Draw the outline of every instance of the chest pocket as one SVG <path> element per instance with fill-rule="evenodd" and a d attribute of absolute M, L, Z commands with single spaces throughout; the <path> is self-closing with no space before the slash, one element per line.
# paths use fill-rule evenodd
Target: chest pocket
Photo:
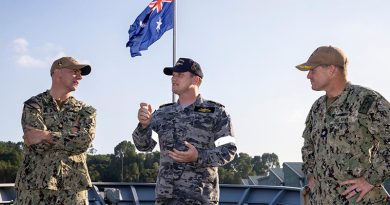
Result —
<path fill-rule="evenodd" d="M 214 119 L 211 115 L 213 114 L 200 113 L 202 114 L 196 114 L 198 115 L 192 117 L 192 121 L 191 121 L 193 129 L 190 131 L 189 135 L 192 138 L 187 140 L 193 144 L 198 148 L 207 149 L 211 149 L 214 144 L 214 137 L 213 133 L 214 125 Z"/>
<path fill-rule="evenodd" d="M 62 121 L 63 125 L 67 127 L 71 127 L 75 126 L 75 124 L 79 115 L 79 112 L 77 111 L 72 110 L 68 110 L 64 116 L 62 117 Z"/>
<path fill-rule="evenodd" d="M 347 152 L 353 147 L 361 140 L 361 136 L 359 133 L 359 122 L 357 118 L 355 117 L 350 117 L 342 116 L 344 117 L 339 117 L 335 119 L 332 123 L 329 124 L 329 134 L 328 138 L 330 145 L 335 146 L 333 147 L 338 147 L 341 149 L 346 149 L 343 151 Z"/>
<path fill-rule="evenodd" d="M 192 119 L 192 126 L 195 128 L 200 129 L 204 131 L 211 132 L 214 126 L 214 121 L 212 116 L 211 115 L 211 114 L 202 113 L 202 114 L 195 115 Z"/>
<path fill-rule="evenodd" d="M 60 123 L 59 115 L 58 114 L 55 110 L 50 108 L 51 109 L 44 109 L 42 115 L 44 121 L 46 126 L 47 127 L 52 129 L 58 127 Z M 54 130 L 52 131 L 56 131 L 58 130 Z"/>

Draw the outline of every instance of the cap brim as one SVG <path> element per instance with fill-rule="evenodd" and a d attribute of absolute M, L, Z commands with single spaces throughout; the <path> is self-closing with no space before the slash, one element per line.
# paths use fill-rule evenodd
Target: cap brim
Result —
<path fill-rule="evenodd" d="M 80 70 L 81 71 L 81 75 L 84 76 L 88 75 L 89 73 L 90 75 L 91 70 L 91 66 L 82 64 L 78 64 L 80 65 L 74 65 L 73 64 L 72 69 L 76 70 Z"/>
<path fill-rule="evenodd" d="M 296 68 L 302 71 L 307 71 L 312 69 L 316 67 L 317 66 L 319 65 L 316 65 L 308 63 L 304 63 L 296 66 L 295 66 Z"/>
<path fill-rule="evenodd" d="M 171 76 L 173 73 L 173 67 L 166 67 L 163 69 L 163 73 L 166 75 L 167 75 Z"/>
<path fill-rule="evenodd" d="M 85 76 L 89 74 L 90 74 L 91 70 L 91 66 L 87 65 L 85 65 L 85 66 L 81 68 L 81 75 Z"/>

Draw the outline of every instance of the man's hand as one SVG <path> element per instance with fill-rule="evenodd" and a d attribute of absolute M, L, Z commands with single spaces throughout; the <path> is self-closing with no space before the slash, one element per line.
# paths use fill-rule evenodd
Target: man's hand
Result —
<path fill-rule="evenodd" d="M 24 136 L 23 134 L 24 143 L 28 146 L 41 143 L 44 141 L 51 143 L 51 135 L 49 131 L 46 131 L 37 129 L 30 127 L 26 127 L 28 128 L 24 129 Z"/>
<path fill-rule="evenodd" d="M 364 177 L 359 177 L 361 178 L 357 178 L 345 181 L 340 184 L 341 186 L 348 185 L 350 186 L 341 194 L 344 195 L 348 199 L 352 197 L 356 194 L 360 193 L 359 197 L 357 198 L 356 202 L 360 202 L 363 198 L 374 186 L 367 182 Z"/>
<path fill-rule="evenodd" d="M 308 179 L 308 186 L 312 192 L 314 190 L 315 184 L 316 182 L 314 176 L 309 176 Z"/>
<path fill-rule="evenodd" d="M 74 134 L 75 134 L 79 131 L 80 127 L 80 117 L 79 115 L 74 123 L 73 127 L 71 129 L 71 133 Z"/>
<path fill-rule="evenodd" d="M 172 150 L 174 151 L 169 151 L 169 156 L 173 159 L 178 162 L 193 162 L 197 161 L 198 157 L 198 152 L 196 148 L 191 144 L 185 141 L 184 143 L 188 148 L 188 150 L 186 151 L 179 151 L 175 149 Z"/>
<path fill-rule="evenodd" d="M 146 128 L 150 123 L 152 115 L 152 108 L 150 104 L 144 103 L 140 103 L 140 107 L 138 113 L 138 119 L 142 127 L 142 128 Z"/>

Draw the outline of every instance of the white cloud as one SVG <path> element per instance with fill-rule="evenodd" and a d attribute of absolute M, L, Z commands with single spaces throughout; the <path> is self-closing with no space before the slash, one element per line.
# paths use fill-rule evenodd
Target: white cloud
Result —
<path fill-rule="evenodd" d="M 26 39 L 22 38 L 18 38 L 13 41 L 13 43 L 15 54 L 15 62 L 18 66 L 28 68 L 28 67 L 33 68 L 44 68 L 50 66 L 54 60 L 64 56 L 67 56 L 62 47 L 49 42 L 45 43 L 42 45 L 32 49 L 34 51 L 34 55 L 30 54 L 32 53 L 29 48 L 29 43 Z M 36 57 L 36 55 L 44 55 L 41 57 Z"/>
<path fill-rule="evenodd" d="M 22 54 L 27 52 L 28 50 L 28 44 L 29 44 L 27 40 L 23 38 L 18 38 L 13 41 L 14 47 L 14 51 L 17 53 L 22 53 Z"/>
<path fill-rule="evenodd" d="M 36 59 L 28 55 L 20 55 L 22 56 L 18 56 L 16 63 L 20 66 L 25 67 L 43 67 L 48 64 L 44 61 L 39 59 Z"/>

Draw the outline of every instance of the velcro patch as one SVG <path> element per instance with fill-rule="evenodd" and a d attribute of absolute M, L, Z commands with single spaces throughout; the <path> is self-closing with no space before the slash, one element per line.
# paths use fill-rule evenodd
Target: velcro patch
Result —
<path fill-rule="evenodd" d="M 361 105 L 358 111 L 359 113 L 363 114 L 367 114 L 374 101 L 374 97 L 370 95 L 366 96 Z"/>
<path fill-rule="evenodd" d="M 30 99 L 24 102 L 24 104 L 30 108 L 37 109 L 35 110 L 40 110 L 41 108 L 37 100 L 36 100 L 32 98 L 30 98 Z"/>

